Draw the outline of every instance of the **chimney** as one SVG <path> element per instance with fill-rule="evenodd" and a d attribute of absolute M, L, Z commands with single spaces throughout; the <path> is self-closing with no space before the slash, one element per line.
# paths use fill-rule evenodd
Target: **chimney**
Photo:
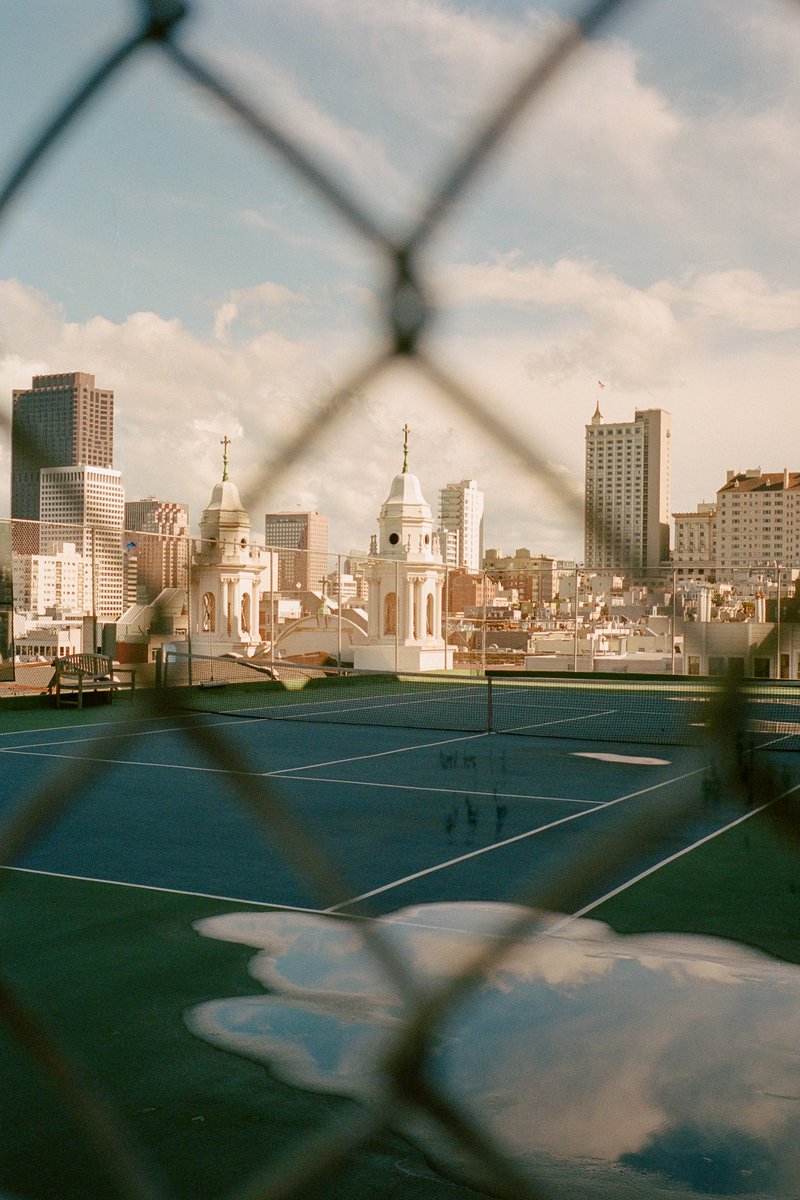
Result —
<path fill-rule="evenodd" d="M 784 468 L 783 475 L 783 489 L 786 490 L 789 488 L 789 472 L 788 468 Z"/>

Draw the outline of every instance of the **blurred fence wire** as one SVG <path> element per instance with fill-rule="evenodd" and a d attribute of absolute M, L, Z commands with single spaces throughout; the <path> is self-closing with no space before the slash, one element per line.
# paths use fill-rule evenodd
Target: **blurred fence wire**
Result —
<path fill-rule="evenodd" d="M 440 361 L 425 336 L 434 319 L 423 263 L 424 248 L 457 204 L 467 204 L 471 187 L 510 130 L 575 56 L 586 51 L 589 39 L 634 6 L 634 0 L 597 0 L 584 4 L 518 78 L 509 81 L 506 97 L 472 132 L 466 144 L 454 155 L 418 212 L 409 213 L 404 235 L 393 237 L 366 205 L 283 129 L 279 114 L 257 109 L 229 77 L 181 43 L 182 22 L 195 6 L 184 0 L 141 0 L 132 30 L 100 61 L 93 63 L 53 117 L 24 150 L 0 191 L 0 219 L 40 172 L 38 187 L 47 187 L 47 158 L 58 142 L 67 138 L 90 104 L 99 104 L 129 63 L 147 50 L 160 54 L 165 68 L 186 77 L 246 128 L 262 151 L 278 157 L 376 253 L 387 283 L 382 312 L 382 334 L 370 352 L 263 461 L 244 503 L 252 502 L 304 456 L 343 412 L 361 403 L 361 389 L 400 357 L 408 362 L 504 453 L 524 465 L 579 522 L 583 520 L 583 501 L 552 468 L 546 451 L 501 417 L 490 402 Z M 429 1067 L 434 1036 L 454 1004 L 476 986 L 509 944 L 539 929 L 539 907 L 557 908 L 568 900 L 562 880 L 518 897 L 526 907 L 501 937 L 490 940 L 452 984 L 435 989 L 422 985 L 385 936 L 380 923 L 364 922 L 364 937 L 405 1001 L 407 1016 L 384 1067 L 385 1088 L 378 1102 L 366 1112 L 355 1112 L 307 1138 L 286 1156 L 272 1161 L 229 1193 L 231 1200 L 306 1197 L 385 1131 L 403 1126 L 408 1113 L 423 1113 L 473 1160 L 481 1163 L 494 1194 L 520 1200 L 552 1194 L 541 1183 L 521 1173 L 489 1133 L 435 1084 Z M 154 1173 L 130 1121 L 36 1015 L 33 1007 L 6 981 L 0 982 L 0 1018 L 86 1135 L 121 1196 L 142 1200 L 170 1195 Z M 241 750 L 234 751 L 222 727 L 186 725 L 185 737 L 196 742 L 208 762 L 228 774 L 240 805 L 257 818 L 314 891 L 321 909 L 332 909 L 348 891 L 333 860 L 313 829 L 302 825 L 258 763 L 243 761 Z M 0 832 L 0 862 L 7 864 L 36 841 L 107 769 L 98 752 L 66 763 L 58 778 L 32 791 Z M 587 848 L 573 870 L 585 889 L 606 879 L 609 853 L 620 862 L 657 840 L 676 815 L 699 801 L 695 786 L 653 818 L 620 832 L 613 847 Z M 729 781 L 751 804 L 753 783 L 732 740 Z M 768 804 L 788 789 L 765 772 L 758 780 L 758 803 Z M 736 688 L 732 685 L 727 715 L 717 726 L 720 746 L 735 726 Z M 155 717 L 168 711 L 163 690 L 143 691 L 141 701 Z M 92 573 L 76 573 L 75 590 L 93 589 Z M 114 758 L 114 739 L 103 743 L 102 758 Z M 177 567 L 187 570 L 188 556 Z"/>

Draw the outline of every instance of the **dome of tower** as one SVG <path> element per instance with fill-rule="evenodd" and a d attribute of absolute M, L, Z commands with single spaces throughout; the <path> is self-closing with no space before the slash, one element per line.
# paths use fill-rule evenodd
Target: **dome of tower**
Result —
<path fill-rule="evenodd" d="M 204 560 L 225 563 L 244 560 L 250 554 L 250 538 L 251 520 L 242 503 L 238 488 L 228 477 L 227 464 L 227 450 L 228 438 L 223 441 L 225 448 L 222 479 L 214 485 L 209 503 L 204 509 L 200 523 L 201 542 L 197 552 Z"/>
<path fill-rule="evenodd" d="M 224 479 L 216 484 L 213 489 L 211 498 L 203 513 L 201 524 L 214 522 L 227 525 L 244 525 L 250 526 L 250 518 L 242 503 L 237 485 L 228 479 Z"/>
<path fill-rule="evenodd" d="M 431 510 L 423 495 L 419 479 L 411 473 L 405 472 L 394 477 L 391 484 L 389 493 L 384 503 L 383 509 L 393 508 L 410 505 L 417 507 L 422 506 Z"/>

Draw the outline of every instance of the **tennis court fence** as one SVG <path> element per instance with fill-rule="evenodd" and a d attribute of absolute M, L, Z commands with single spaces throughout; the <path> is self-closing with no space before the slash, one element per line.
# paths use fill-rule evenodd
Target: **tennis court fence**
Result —
<path fill-rule="evenodd" d="M 716 738 L 745 739 L 751 749 L 800 750 L 800 684 L 771 681 L 729 683 L 725 680 L 573 677 L 539 675 L 376 672 L 337 667 L 221 658 L 168 651 L 164 659 L 162 680 L 169 703 L 175 707 L 250 718 L 474 732 L 485 732 L 639 744 L 692 745 Z"/>

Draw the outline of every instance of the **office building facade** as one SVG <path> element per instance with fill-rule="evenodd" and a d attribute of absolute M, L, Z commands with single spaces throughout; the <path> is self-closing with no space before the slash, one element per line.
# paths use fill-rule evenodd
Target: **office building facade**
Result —
<path fill-rule="evenodd" d="M 117 619 L 125 607 L 123 588 L 123 538 L 124 494 L 119 471 L 80 464 L 49 468 L 41 470 L 41 496 L 40 535 L 42 554 L 52 554 L 68 540 L 76 545 L 77 551 L 91 567 L 92 577 L 91 611 L 93 615 Z"/>
<path fill-rule="evenodd" d="M 13 390 L 12 396 L 11 518 L 38 520 L 41 514 L 40 495 L 40 472 L 46 468 L 82 465 L 109 469 L 113 464 L 114 392 L 97 388 L 94 375 L 80 372 L 34 376 L 30 388 Z"/>
<path fill-rule="evenodd" d="M 322 592 L 328 569 L 328 518 L 315 511 L 289 511 L 265 514 L 265 545 L 278 550 L 278 590 L 287 593 L 302 591 Z"/>
<path fill-rule="evenodd" d="M 129 603 L 149 604 L 166 588 L 188 589 L 189 545 L 189 510 L 184 504 L 148 497 L 141 500 L 126 502 L 124 507 L 126 599 Z"/>
<path fill-rule="evenodd" d="M 658 409 L 635 410 L 634 421 L 605 423 L 598 404 L 591 422 L 586 428 L 585 457 L 585 527 L 584 564 L 589 569 L 613 571 L 635 576 L 645 576 L 657 570 L 669 558 L 670 458 L 671 418 L 668 412 Z"/>

